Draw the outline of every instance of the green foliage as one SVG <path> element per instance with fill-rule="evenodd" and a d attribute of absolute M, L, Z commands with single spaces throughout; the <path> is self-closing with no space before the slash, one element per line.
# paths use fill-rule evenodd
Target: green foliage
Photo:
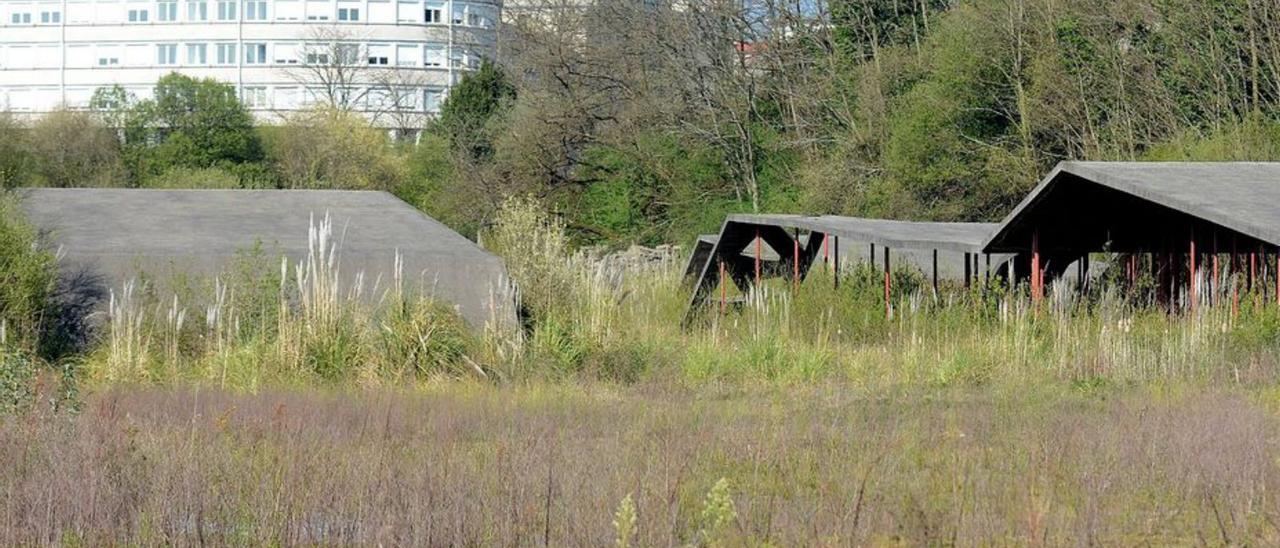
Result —
<path fill-rule="evenodd" d="M 26 185 L 32 177 L 32 159 L 26 143 L 28 137 L 26 129 L 20 125 L 13 115 L 6 111 L 0 111 L 0 191 Z"/>
<path fill-rule="evenodd" d="M 20 413 L 28 409 L 34 404 L 36 396 L 36 381 L 37 369 L 36 362 L 26 354 L 11 349 L 0 343 L 0 416 Z"/>
<path fill-rule="evenodd" d="M 490 119 L 501 110 L 506 109 L 516 97 L 516 89 L 500 66 L 486 59 L 475 73 L 466 73 L 458 84 L 454 86 L 441 106 L 436 129 L 449 139 L 454 150 L 474 158 L 489 158 L 493 152 L 493 136 L 488 130 Z"/>
<path fill-rule="evenodd" d="M 619 504 L 614 516 L 613 524 L 615 532 L 615 546 L 618 548 L 629 548 L 633 545 L 636 534 L 637 518 L 635 505 L 631 494 L 629 492 Z"/>
<path fill-rule="evenodd" d="M 118 141 L 113 131 L 90 113 L 60 109 L 42 116 L 33 126 L 30 133 L 30 152 L 36 163 L 35 171 L 40 185 L 55 187 L 112 186 L 125 179 L 124 168 Z"/>
<path fill-rule="evenodd" d="M 727 479 L 722 477 L 709 490 L 704 501 L 702 510 L 698 517 L 699 527 L 695 546 L 719 546 L 725 544 L 725 537 L 727 529 L 737 520 L 738 514 L 733 500 L 729 483 Z"/>
<path fill-rule="evenodd" d="M 386 134 L 370 126 L 360 114 L 329 108 L 319 108 L 290 116 L 283 125 L 262 130 L 266 146 L 268 160 L 278 174 L 284 188 L 314 189 L 373 189 L 384 190 L 396 188 L 404 177 L 402 163 L 393 150 Z"/>
<path fill-rule="evenodd" d="M 467 354 L 474 346 L 469 328 L 458 314 L 443 304 L 426 299 L 406 298 L 402 296 L 390 305 L 379 322 L 379 348 L 384 366 L 389 370 L 383 372 L 388 378 L 401 379 L 428 378 L 434 376 L 461 376 L 473 372 L 467 364 Z"/>
<path fill-rule="evenodd" d="M 124 137 L 124 157 L 136 182 L 148 179 L 175 167 L 194 169 L 255 163 L 263 160 L 263 151 L 253 124 L 252 116 L 237 97 L 233 86 L 209 78 L 197 79 L 177 73 L 170 73 L 157 82 L 151 99 L 139 101 L 118 86 L 97 89 L 89 105 L 111 127 L 120 128 Z"/>
<path fill-rule="evenodd" d="M 227 170 L 219 167 L 193 168 L 178 166 L 173 166 L 156 176 L 148 178 L 141 185 L 146 188 L 169 189 L 229 189 L 240 188 L 240 178 Z"/>
<path fill-rule="evenodd" d="M 650 245 L 677 240 L 688 234 L 718 230 L 723 214 L 738 211 L 742 205 L 735 204 L 732 185 L 722 159 L 715 150 L 697 143 L 687 143 L 674 136 L 653 133 L 639 136 L 627 146 L 618 148 L 594 147 L 584 152 L 582 177 L 590 182 L 579 194 L 563 199 L 564 210 L 574 212 L 572 228 L 580 241 L 589 243 L 630 242 Z"/>
<path fill-rule="evenodd" d="M 140 106 L 147 115 L 148 123 L 162 137 L 156 154 L 163 164 L 196 167 L 207 167 L 222 163 L 238 163 L 253 162 L 262 159 L 262 149 L 254 130 L 252 117 L 237 96 L 233 86 L 210 79 L 196 79 L 177 73 L 172 73 L 161 78 L 156 85 L 151 99 Z"/>
<path fill-rule="evenodd" d="M 458 173 L 468 173 L 455 167 L 454 160 L 448 139 L 430 132 L 424 132 L 416 145 L 405 151 L 406 175 L 401 183 L 391 190 L 396 196 L 438 220 L 469 236 L 474 236 L 479 228 L 478 222 L 465 205 L 466 198 L 456 191 Z"/>
<path fill-rule="evenodd" d="M 489 250 L 503 257 L 512 280 L 519 287 L 523 305 L 539 317 L 550 317 L 570 306 L 577 295 L 573 292 L 575 273 L 568 262 L 569 243 L 563 222 L 547 213 L 542 203 L 530 198 L 512 197 L 505 202 L 499 211 L 491 228 L 485 232 L 483 240 Z"/>
<path fill-rule="evenodd" d="M 35 229 L 26 223 L 14 198 L 0 191 L 0 347 L 6 346 L 34 351 L 39 348 L 51 310 L 51 299 L 57 280 L 56 261 L 52 254 L 39 247 Z"/>

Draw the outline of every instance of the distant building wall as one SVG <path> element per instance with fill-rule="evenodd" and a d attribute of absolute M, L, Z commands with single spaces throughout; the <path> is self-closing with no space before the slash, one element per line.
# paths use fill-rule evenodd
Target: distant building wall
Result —
<path fill-rule="evenodd" d="M 347 44 L 354 53 L 350 65 L 364 69 L 342 84 L 351 86 L 352 109 L 366 113 L 374 123 L 385 128 L 424 124 L 463 73 L 478 67 L 482 56 L 493 55 L 501 14 L 501 0 L 62 0 L 56 1 L 0 0 L 0 109 L 35 116 L 61 106 L 85 108 L 96 88 L 118 84 L 139 98 L 148 98 L 157 79 L 174 70 L 194 77 L 210 77 L 232 84 L 259 121 L 272 123 L 288 112 L 306 108 L 322 98 L 324 83 L 309 77 L 307 68 L 327 60 L 317 54 L 335 43 Z"/>

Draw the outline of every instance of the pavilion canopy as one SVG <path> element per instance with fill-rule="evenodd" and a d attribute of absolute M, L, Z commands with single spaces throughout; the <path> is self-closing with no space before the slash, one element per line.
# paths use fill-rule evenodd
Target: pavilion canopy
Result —
<path fill-rule="evenodd" d="M 1200 241 L 1204 252 L 1216 247 L 1237 246 L 1243 248 L 1280 245 L 1280 163 L 1220 162 L 1062 162 L 1007 216 L 984 249 L 988 252 L 1029 252 L 1036 235 L 1043 252 L 1070 255 L 1101 251 L 1138 252 L 1185 248 L 1192 237 Z"/>

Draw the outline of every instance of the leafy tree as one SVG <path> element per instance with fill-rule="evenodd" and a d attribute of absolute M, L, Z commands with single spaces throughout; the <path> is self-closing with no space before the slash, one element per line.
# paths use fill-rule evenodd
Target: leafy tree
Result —
<path fill-rule="evenodd" d="M 30 134 L 30 151 L 35 161 L 36 172 L 42 185 L 56 187 L 95 186 L 109 186 L 119 184 L 124 178 L 124 169 L 119 144 L 113 132 L 89 113 L 60 109 L 45 115 L 33 125 Z"/>
<path fill-rule="evenodd" d="M 166 164 L 190 167 L 207 167 L 222 163 L 243 163 L 260 161 L 263 157 L 263 151 L 253 126 L 252 116 L 238 98 L 232 86 L 210 78 L 198 79 L 176 73 L 172 73 L 161 78 L 155 87 L 153 98 L 141 105 L 152 128 L 161 139 L 155 155 Z"/>
<path fill-rule="evenodd" d="M 501 110 L 509 107 L 516 97 L 516 89 L 502 69 L 487 58 L 476 72 L 464 75 L 461 81 L 451 89 L 440 110 L 440 115 L 436 125 L 439 131 L 449 139 L 454 149 L 479 159 L 491 157 L 493 150 L 493 136 L 488 129 L 490 119 Z"/>
<path fill-rule="evenodd" d="M 280 177 L 280 183 L 287 188 L 381 189 L 388 190 L 396 187 L 403 178 L 403 167 L 398 157 L 394 155 L 386 134 L 370 126 L 360 114 L 342 111 L 328 106 L 290 116 L 283 125 L 264 129 L 268 160 Z"/>
<path fill-rule="evenodd" d="M 89 105 L 109 126 L 119 131 L 126 161 L 137 183 L 177 167 L 194 169 L 255 163 L 263 160 L 263 151 L 251 115 L 236 95 L 233 86 L 209 78 L 199 79 L 176 73 L 172 73 L 161 78 L 155 86 L 153 98 L 139 101 L 118 86 L 97 89 Z"/>

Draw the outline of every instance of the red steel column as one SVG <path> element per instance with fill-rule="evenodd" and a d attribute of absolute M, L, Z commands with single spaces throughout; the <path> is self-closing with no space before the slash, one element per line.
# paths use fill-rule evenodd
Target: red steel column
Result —
<path fill-rule="evenodd" d="M 794 289 L 798 289 L 800 278 L 799 280 L 800 266 L 799 259 L 800 255 L 799 230 L 795 228 L 793 235 L 793 279 Z"/>
<path fill-rule="evenodd" d="M 720 284 L 720 311 L 721 315 L 724 315 L 726 311 L 727 299 L 726 268 L 723 260 L 719 260 Z"/>
<path fill-rule="evenodd" d="M 1189 253 L 1189 282 L 1190 308 L 1194 311 L 1196 308 L 1198 297 L 1196 243 L 1194 233 L 1194 229 L 1192 229 L 1190 238 Z"/>
<path fill-rule="evenodd" d="M 833 283 L 834 289 L 839 289 L 840 267 L 840 254 L 839 237 L 835 236 L 833 239 L 833 251 L 832 255 L 833 261 Z"/>
<path fill-rule="evenodd" d="M 891 320 L 891 277 L 890 254 L 890 248 L 884 245 L 884 294 L 885 302 L 886 320 Z"/>
<path fill-rule="evenodd" d="M 830 235 L 827 233 L 823 233 L 824 236 L 823 241 L 823 254 L 824 266 L 829 270 L 830 266 L 829 262 L 830 240 Z"/>
<path fill-rule="evenodd" d="M 1256 262 L 1257 257 L 1256 252 L 1251 251 L 1249 256 L 1250 268 L 1246 288 L 1252 290 L 1256 274 L 1257 265 Z"/>
<path fill-rule="evenodd" d="M 762 262 L 762 242 L 760 238 L 760 231 L 758 228 L 756 232 L 755 248 L 755 284 L 758 289 L 761 282 Z"/>
<path fill-rule="evenodd" d="M 1213 272 L 1212 272 L 1211 295 L 1211 304 L 1216 305 L 1218 296 L 1220 280 L 1219 269 L 1219 257 L 1217 239 L 1217 231 L 1215 230 L 1214 234 L 1212 254 L 1213 252 L 1212 264 Z"/>
<path fill-rule="evenodd" d="M 1040 264 L 1039 235 L 1038 230 L 1033 232 L 1032 239 L 1031 276 L 1031 281 L 1032 297 L 1033 303 L 1038 303 L 1041 297 L 1040 290 L 1041 277 Z"/>

